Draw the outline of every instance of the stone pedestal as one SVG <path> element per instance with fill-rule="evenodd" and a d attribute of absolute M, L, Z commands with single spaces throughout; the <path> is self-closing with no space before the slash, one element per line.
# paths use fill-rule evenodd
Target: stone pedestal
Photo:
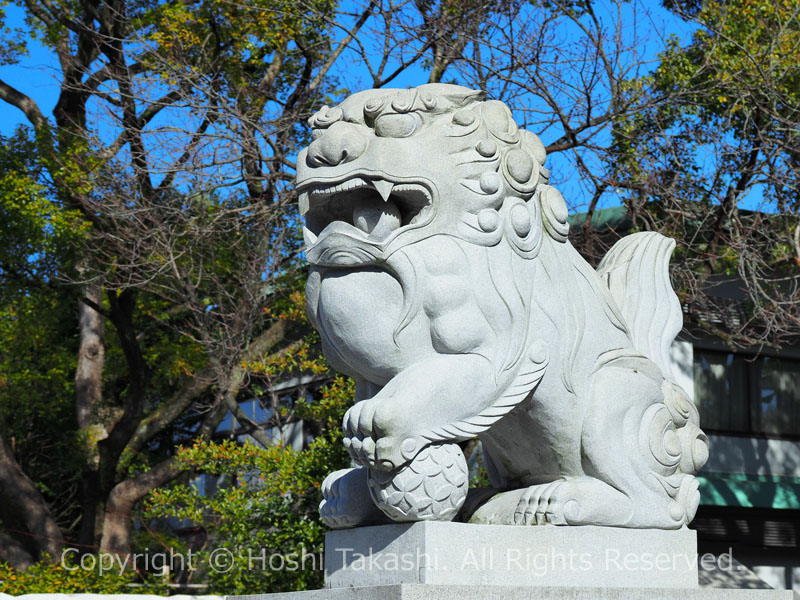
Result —
<path fill-rule="evenodd" d="M 275 594 L 227 597 L 227 600 L 794 600 L 799 600 L 791 591 L 765 590 L 741 590 L 698 588 L 692 589 L 665 589 L 565 587 L 483 586 L 405 584 L 396 585 L 346 588 Z"/>
<path fill-rule="evenodd" d="M 327 534 L 325 552 L 325 586 L 331 588 L 400 584 L 579 587 L 698 588 L 696 533 L 687 529 L 671 531 L 593 527 L 522 527 L 441 522 L 419 522 L 411 524 L 398 524 L 333 531 Z"/>
<path fill-rule="evenodd" d="M 749 589 L 740 590 L 700 588 L 698 584 L 698 561 L 695 532 L 687 529 L 671 531 L 593 527 L 517 527 L 438 522 L 418 522 L 332 531 L 326 535 L 325 562 L 325 589 L 305 592 L 232 597 L 228 600 L 593 600 L 793 600 L 792 592 Z M 714 565 L 717 569 L 734 568 L 730 563 Z"/>

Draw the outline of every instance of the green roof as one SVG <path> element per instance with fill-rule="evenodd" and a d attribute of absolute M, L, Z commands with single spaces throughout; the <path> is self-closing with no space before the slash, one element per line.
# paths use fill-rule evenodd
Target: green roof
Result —
<path fill-rule="evenodd" d="M 626 229 L 631 227 L 631 220 L 629 215 L 625 206 L 617 206 L 595 210 L 592 215 L 591 222 L 592 229 Z M 587 216 L 588 212 L 582 212 L 570 215 L 568 221 L 571 227 L 578 226 L 582 226 Z"/>

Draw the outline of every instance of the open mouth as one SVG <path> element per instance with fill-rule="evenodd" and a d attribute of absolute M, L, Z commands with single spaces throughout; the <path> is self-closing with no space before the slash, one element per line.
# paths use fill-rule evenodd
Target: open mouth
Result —
<path fill-rule="evenodd" d="M 362 233 L 367 239 L 380 242 L 387 240 L 394 232 L 405 226 L 423 222 L 429 214 L 432 204 L 432 194 L 427 187 L 415 182 L 394 181 L 357 176 L 338 183 L 319 183 L 306 188 L 300 195 L 301 212 L 305 209 L 306 224 L 304 232 L 308 245 L 313 244 L 326 228 L 335 223 L 338 228 L 350 226 Z"/>

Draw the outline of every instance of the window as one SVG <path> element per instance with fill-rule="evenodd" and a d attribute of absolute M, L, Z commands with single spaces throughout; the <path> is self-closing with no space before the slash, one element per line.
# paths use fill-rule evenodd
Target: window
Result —
<path fill-rule="evenodd" d="M 800 361 L 792 361 L 775 358 L 765 358 L 755 364 L 757 373 L 758 389 L 757 405 L 754 412 L 754 426 L 757 431 L 774 434 L 781 434 L 800 435 Z"/>
<path fill-rule="evenodd" d="M 704 429 L 733 432 L 800 437 L 800 361 L 785 358 L 763 357 L 757 358 L 728 353 L 694 349 L 694 382 L 695 400 L 700 411 L 701 425 Z"/>
<path fill-rule="evenodd" d="M 710 429 L 743 432 L 748 430 L 746 365 L 743 357 L 731 354 L 700 352 L 695 348 L 694 355 L 694 378 L 695 400 L 701 413 L 701 426 Z"/>

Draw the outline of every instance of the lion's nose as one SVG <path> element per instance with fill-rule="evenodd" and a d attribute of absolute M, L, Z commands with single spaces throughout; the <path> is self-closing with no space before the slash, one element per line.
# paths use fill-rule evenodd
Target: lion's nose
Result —
<path fill-rule="evenodd" d="M 309 164 L 314 167 L 325 166 L 334 166 L 355 160 L 364 153 L 367 147 L 367 138 L 355 124 L 340 121 L 333 124 L 322 132 L 320 136 L 310 144 L 307 155 Z"/>

